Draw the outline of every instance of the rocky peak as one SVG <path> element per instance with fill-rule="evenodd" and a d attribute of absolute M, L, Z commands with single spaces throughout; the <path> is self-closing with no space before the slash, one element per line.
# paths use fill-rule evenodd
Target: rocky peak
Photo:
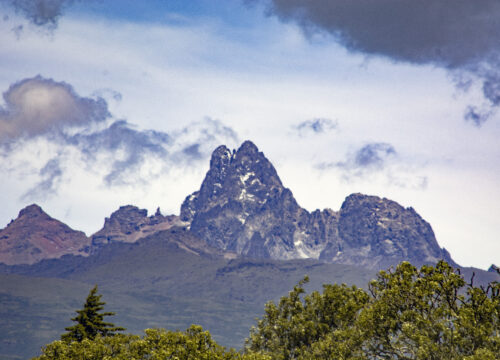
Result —
<path fill-rule="evenodd" d="M 307 257 L 318 257 L 320 249 L 325 241 L 308 241 L 313 236 L 303 228 L 312 222 L 311 214 L 299 207 L 290 190 L 284 187 L 273 165 L 251 141 L 245 141 L 238 150 L 232 152 L 225 146 L 218 147 L 212 155 L 209 170 L 199 190 L 186 198 L 181 208 L 181 220 L 191 222 L 191 231 L 207 241 L 211 246 L 249 256 L 260 257 L 270 257 L 280 259 Z M 320 217 L 316 217 L 317 221 L 326 219 Z"/>
<path fill-rule="evenodd" d="M 338 231 L 340 242 L 334 246 L 330 245 L 321 255 L 321 258 L 328 261 L 367 265 L 382 268 L 403 260 L 408 260 L 415 264 L 434 263 L 442 259 L 454 264 L 446 250 L 439 247 L 430 224 L 423 220 L 413 208 L 405 208 L 394 201 L 376 196 L 370 196 L 357 193 L 347 197 L 341 207 L 338 226 Z"/>
<path fill-rule="evenodd" d="M 58 220 L 54 219 L 44 212 L 40 206 L 33 204 L 21 210 L 17 218 L 11 221 L 8 226 L 0 231 L 0 262 L 11 265 L 14 264 L 32 264 L 40 260 L 50 258 L 57 258 L 67 254 L 82 255 L 86 255 L 86 250 L 90 241 L 83 232 L 74 230 Z"/>
<path fill-rule="evenodd" d="M 31 204 L 20 211 L 18 215 L 18 218 L 23 217 L 29 217 L 33 218 L 39 216 L 43 216 L 48 217 L 48 216 L 42 209 L 39 205 L 35 204 Z"/>
<path fill-rule="evenodd" d="M 148 217 L 148 213 L 146 209 L 141 209 L 136 206 L 127 205 L 121 207 L 110 215 L 110 218 L 105 218 L 104 227 L 92 236 L 92 251 L 94 252 L 103 245 L 114 242 L 134 242 L 139 239 L 158 231 L 165 230 L 175 225 L 182 225 L 178 216 L 162 216 L 159 207 L 154 215 Z"/>

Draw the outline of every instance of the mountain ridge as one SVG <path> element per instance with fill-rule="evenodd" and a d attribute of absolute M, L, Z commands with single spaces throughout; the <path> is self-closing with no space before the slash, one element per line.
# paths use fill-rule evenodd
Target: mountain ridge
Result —
<path fill-rule="evenodd" d="M 208 171 L 198 190 L 187 196 L 181 206 L 179 215 L 163 216 L 159 210 L 152 216 L 148 216 L 147 210 L 131 205 L 122 206 L 105 219 L 103 227 L 89 238 L 80 237 L 78 241 L 81 245 L 76 251 L 73 246 L 26 259 L 18 255 L 9 260 L 6 251 L 0 261 L 9 264 L 36 262 L 44 258 L 59 257 L 66 254 L 76 254 L 87 256 L 112 243 L 119 242 L 133 243 L 146 236 L 177 226 L 183 227 L 210 246 L 228 254 L 254 258 L 265 258 L 283 260 L 310 258 L 328 262 L 358 265 L 376 269 L 385 268 L 405 260 L 416 264 L 435 263 L 441 258 L 457 266 L 447 250 L 439 246 L 431 226 L 413 208 L 405 208 L 392 200 L 358 193 L 347 196 L 339 210 L 326 209 L 309 212 L 297 203 L 291 190 L 284 186 L 275 168 L 253 142 L 247 140 L 237 149 L 231 150 L 223 144 L 212 152 Z M 23 208 L 19 217 L 0 232 L 0 249 L 7 248 L 6 242 L 15 243 L 15 232 L 10 231 L 8 238 L 2 237 L 8 227 L 16 229 L 16 225 L 25 214 Z M 54 234 L 49 233 L 53 228 L 40 226 L 39 238 L 50 239 Z M 22 239 L 19 239 L 21 246 L 17 252 L 23 253 Z M 55 219 L 42 217 L 49 222 Z M 21 228 L 28 226 L 25 220 Z M 19 232 L 18 239 L 25 232 Z"/>

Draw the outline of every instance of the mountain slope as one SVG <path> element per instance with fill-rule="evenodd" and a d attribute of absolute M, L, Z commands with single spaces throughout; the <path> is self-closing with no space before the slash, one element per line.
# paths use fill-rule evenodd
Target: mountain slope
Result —
<path fill-rule="evenodd" d="M 346 265 L 328 264 L 315 260 L 302 260 L 280 261 L 265 259 L 225 259 L 222 252 L 206 247 L 206 243 L 181 228 L 173 228 L 152 235 L 133 243 L 116 243 L 105 246 L 97 253 L 87 257 L 77 256 L 65 256 L 59 259 L 44 260 L 33 265 L 0 266 L 1 298 L 4 311 L 0 311 L 2 318 L 0 326 L 0 358 L 15 354 L 24 359 L 35 355 L 41 345 L 57 338 L 71 322 L 74 310 L 80 308 L 92 284 L 98 284 L 108 310 L 117 314 L 112 320 L 115 324 L 125 326 L 131 333 L 140 333 L 144 328 L 163 327 L 170 329 L 184 329 L 193 323 L 200 324 L 210 331 L 222 345 L 241 347 L 255 318 L 262 315 L 265 302 L 278 299 L 292 289 L 295 284 L 307 274 L 311 277 L 310 289 L 320 289 L 323 283 L 341 282 L 365 286 L 374 275 L 373 271 Z"/>
<path fill-rule="evenodd" d="M 17 218 L 11 222 L 8 226 L 0 231 L 0 262 L 7 264 L 18 264 L 22 263 L 31 264 L 43 259 L 52 258 L 56 258 L 66 254 L 85 254 L 86 248 L 90 243 L 90 241 L 83 232 L 74 230 L 58 220 L 52 218 L 48 215 L 37 205 L 33 204 L 21 210 Z"/>

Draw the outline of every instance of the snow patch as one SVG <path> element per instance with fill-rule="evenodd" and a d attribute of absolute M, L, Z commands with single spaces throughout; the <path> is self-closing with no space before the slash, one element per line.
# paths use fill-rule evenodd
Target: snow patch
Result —
<path fill-rule="evenodd" d="M 255 176 L 255 173 L 253 172 L 249 172 L 245 174 L 240 176 L 240 181 L 244 184 L 246 184 L 246 182 L 251 176 Z"/>

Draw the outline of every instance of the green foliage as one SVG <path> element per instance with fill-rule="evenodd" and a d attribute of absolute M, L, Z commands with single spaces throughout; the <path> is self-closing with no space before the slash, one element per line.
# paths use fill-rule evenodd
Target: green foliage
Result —
<path fill-rule="evenodd" d="M 500 352 L 500 284 L 494 281 L 486 287 L 474 287 L 471 280 L 470 285 L 445 262 L 441 261 L 435 266 L 423 266 L 420 270 L 406 262 L 402 263 L 393 271 L 381 271 L 376 279 L 369 284 L 369 291 L 343 285 L 326 285 L 322 294 L 315 292 L 304 296 L 303 284 L 307 279 L 298 284 L 288 296 L 282 298 L 278 305 L 267 303 L 263 317 L 251 331 L 246 347 L 246 353 L 270 354 L 273 359 L 434 359 L 498 359 Z"/>
<path fill-rule="evenodd" d="M 96 360 L 114 359 L 121 360 L 161 360 L 165 359 L 190 360 L 272 360 L 269 356 L 257 354 L 240 354 L 232 350 L 227 351 L 213 340 L 208 331 L 204 331 L 200 326 L 193 325 L 184 332 L 176 331 L 167 331 L 163 329 L 147 329 L 144 336 L 128 335 L 119 334 L 111 337 L 98 335 L 93 340 L 85 339 L 80 342 L 72 342 L 56 341 L 44 347 L 42 355 L 34 359 L 41 360 L 71 360 L 75 359 Z"/>
<path fill-rule="evenodd" d="M 76 341 L 81 342 L 85 339 L 93 339 L 98 335 L 107 336 L 111 336 L 116 333 L 114 332 L 126 330 L 122 327 L 117 327 L 113 324 L 103 320 L 105 316 L 111 316 L 115 314 L 112 312 L 101 312 L 104 308 L 105 302 L 101 301 L 102 295 L 97 294 L 98 289 L 96 284 L 91 290 L 86 299 L 83 309 L 76 311 L 78 315 L 70 320 L 77 322 L 74 326 L 65 328 L 67 332 L 61 336 L 61 340 L 68 342 Z"/>

